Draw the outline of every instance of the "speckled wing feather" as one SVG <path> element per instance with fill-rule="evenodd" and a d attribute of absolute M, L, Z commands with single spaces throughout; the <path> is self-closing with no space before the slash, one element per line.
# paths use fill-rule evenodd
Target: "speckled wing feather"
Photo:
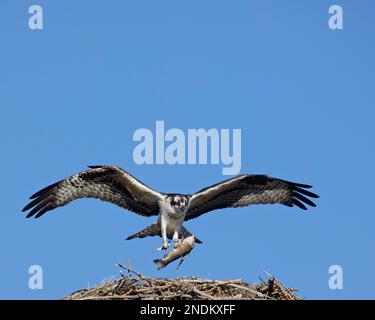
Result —
<path fill-rule="evenodd" d="M 33 200 L 23 208 L 23 212 L 29 210 L 27 218 L 34 216 L 37 218 L 45 213 L 58 207 L 63 206 L 75 200 L 83 198 L 95 198 L 112 203 L 131 211 L 144 216 L 148 216 L 157 215 L 159 210 L 157 202 L 162 196 L 162 195 L 143 184 L 124 170 L 115 166 L 90 166 L 91 170 L 78 173 L 70 177 L 55 183 L 39 191 L 29 198 Z"/>
<path fill-rule="evenodd" d="M 238 176 L 224 181 L 201 190 L 192 195 L 190 201 L 190 205 L 185 220 L 190 220 L 210 211 L 223 208 L 238 207 L 247 206 L 253 204 L 274 204 L 279 203 L 291 207 L 295 205 L 305 210 L 307 209 L 304 203 L 313 207 L 317 206 L 307 197 L 318 198 L 318 195 L 306 190 L 312 186 L 292 182 L 275 178 L 269 177 L 265 175 L 252 175 L 248 174 Z"/>

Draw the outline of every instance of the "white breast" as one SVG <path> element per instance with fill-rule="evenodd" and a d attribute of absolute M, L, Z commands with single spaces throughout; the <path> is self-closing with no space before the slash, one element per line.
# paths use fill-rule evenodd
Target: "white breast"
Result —
<path fill-rule="evenodd" d="M 177 208 L 171 207 L 169 203 L 164 200 L 160 200 L 162 201 L 159 201 L 159 206 L 160 210 L 159 219 L 163 219 L 166 222 L 168 233 L 173 233 L 176 229 L 179 230 L 181 229 L 183 222 L 185 218 L 186 210 L 184 212 Z"/>
<path fill-rule="evenodd" d="M 185 214 L 187 210 L 183 211 L 181 209 L 177 208 L 171 206 L 169 202 L 165 200 L 161 200 L 160 202 L 159 200 L 159 206 L 161 210 L 162 213 L 163 211 L 165 215 L 166 213 L 170 218 L 174 219 L 178 219 L 185 216 Z"/>

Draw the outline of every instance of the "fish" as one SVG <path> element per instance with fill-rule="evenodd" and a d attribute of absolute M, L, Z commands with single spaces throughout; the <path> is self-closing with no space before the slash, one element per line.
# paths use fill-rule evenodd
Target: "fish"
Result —
<path fill-rule="evenodd" d="M 172 262 L 180 258 L 181 258 L 181 260 L 177 267 L 177 270 L 185 258 L 192 250 L 193 249 L 196 242 L 196 238 L 193 236 L 191 236 L 184 239 L 179 243 L 168 253 L 161 259 L 156 259 L 152 261 L 158 266 L 158 270 L 159 270 L 165 267 Z"/>

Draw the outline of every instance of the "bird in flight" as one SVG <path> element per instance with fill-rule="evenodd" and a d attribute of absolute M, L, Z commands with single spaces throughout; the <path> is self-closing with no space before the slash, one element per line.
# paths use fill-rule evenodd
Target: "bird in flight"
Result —
<path fill-rule="evenodd" d="M 184 226 L 182 222 L 199 217 L 203 214 L 217 209 L 242 207 L 254 204 L 280 204 L 290 207 L 296 206 L 302 209 L 307 210 L 305 204 L 313 207 L 317 206 L 309 198 L 317 198 L 319 196 L 307 190 L 311 186 L 258 174 L 243 174 L 205 188 L 193 194 L 166 193 L 155 191 L 138 180 L 126 171 L 116 166 L 89 166 L 90 170 L 81 172 L 59 181 L 37 192 L 29 198 L 33 200 L 23 208 L 23 212 L 28 211 L 27 218 L 33 217 L 38 218 L 47 212 L 81 198 L 95 198 L 112 203 L 142 216 L 158 216 L 157 221 L 141 231 L 126 239 L 141 238 L 149 236 L 161 236 L 162 244 L 158 251 L 169 248 L 168 238 L 172 240 L 176 246 L 180 240 L 192 235 Z M 197 238 L 196 243 L 202 243 Z"/>

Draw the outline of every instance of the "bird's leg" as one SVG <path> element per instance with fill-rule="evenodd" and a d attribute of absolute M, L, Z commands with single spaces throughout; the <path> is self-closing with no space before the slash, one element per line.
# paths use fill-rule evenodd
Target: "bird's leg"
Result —
<path fill-rule="evenodd" d="M 160 221 L 161 227 L 161 231 L 162 241 L 162 246 L 156 249 L 156 251 L 161 252 L 159 251 L 166 250 L 169 246 L 167 235 L 167 228 L 165 220 L 162 216 Z"/>
<path fill-rule="evenodd" d="M 179 234 L 177 230 L 175 230 L 173 236 L 172 241 L 173 239 L 174 244 L 174 248 L 176 248 L 180 243 L 179 238 Z"/>

